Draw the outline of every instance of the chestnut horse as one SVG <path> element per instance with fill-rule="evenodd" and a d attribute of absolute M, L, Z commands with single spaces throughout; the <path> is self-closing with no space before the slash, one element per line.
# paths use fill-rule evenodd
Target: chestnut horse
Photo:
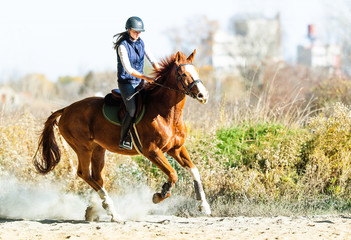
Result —
<path fill-rule="evenodd" d="M 165 173 L 168 177 L 168 181 L 163 186 L 161 192 L 153 194 L 153 202 L 158 203 L 169 197 L 173 186 L 177 181 L 177 174 L 163 154 L 166 153 L 175 159 L 180 165 L 188 170 L 193 178 L 196 197 L 200 202 L 199 208 L 203 214 L 211 214 L 210 207 L 205 197 L 198 170 L 191 160 L 184 144 L 187 132 L 183 117 L 183 110 L 186 95 L 189 95 L 204 104 L 208 99 L 208 92 L 199 78 L 197 70 L 192 63 L 195 55 L 195 50 L 188 58 L 180 52 L 162 60 L 160 69 L 153 71 L 158 83 L 149 85 L 145 90 L 148 99 L 146 103 L 146 111 L 141 121 L 136 126 L 142 146 L 142 154 Z M 102 174 L 104 166 L 104 157 L 106 149 L 112 152 L 128 155 L 137 155 L 138 153 L 135 148 L 131 150 L 119 149 L 120 127 L 111 123 L 103 117 L 102 108 L 105 99 L 98 97 L 90 97 L 74 103 L 51 114 L 46 121 L 39 142 L 39 146 L 42 150 L 42 156 L 40 160 L 35 159 L 34 164 L 39 172 L 45 174 L 53 170 L 60 160 L 60 151 L 56 142 L 53 128 L 56 123 L 60 133 L 76 153 L 78 157 L 78 164 L 77 175 L 89 184 L 98 194 L 102 200 L 102 205 L 110 216 L 112 221 L 118 221 L 118 216 L 115 211 L 112 200 L 105 189 Z M 60 121 L 56 121 L 60 115 Z"/>

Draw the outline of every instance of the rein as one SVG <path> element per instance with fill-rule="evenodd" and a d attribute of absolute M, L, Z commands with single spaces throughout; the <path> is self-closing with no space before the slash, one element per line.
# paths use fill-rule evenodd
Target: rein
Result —
<path fill-rule="evenodd" d="M 175 91 L 181 93 L 185 94 L 186 93 L 177 89 L 171 88 L 162 84 L 158 83 L 155 81 L 151 84 L 154 84 L 167 89 Z"/>
<path fill-rule="evenodd" d="M 202 83 L 202 81 L 200 79 L 194 80 L 193 81 L 188 88 L 188 85 L 187 87 L 182 77 L 179 73 L 178 69 L 183 66 L 186 65 L 194 65 L 191 63 L 184 63 L 186 64 L 181 64 L 177 66 L 176 65 L 177 79 L 181 84 L 183 88 L 183 90 L 175 89 L 156 82 L 157 79 L 156 78 L 152 84 L 154 84 L 167 89 L 180 93 L 187 95 L 193 98 L 196 98 L 195 94 L 192 93 L 191 90 L 197 83 Z M 148 85 L 144 85 L 144 86 L 132 95 L 127 98 L 127 102 L 128 101 L 131 99 Z"/>

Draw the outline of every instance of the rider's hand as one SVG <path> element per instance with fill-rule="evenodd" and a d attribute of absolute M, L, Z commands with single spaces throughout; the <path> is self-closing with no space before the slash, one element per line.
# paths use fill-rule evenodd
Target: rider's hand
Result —
<path fill-rule="evenodd" d="M 149 77 L 145 77 L 147 78 L 145 80 L 151 84 L 154 83 L 154 79 Z"/>

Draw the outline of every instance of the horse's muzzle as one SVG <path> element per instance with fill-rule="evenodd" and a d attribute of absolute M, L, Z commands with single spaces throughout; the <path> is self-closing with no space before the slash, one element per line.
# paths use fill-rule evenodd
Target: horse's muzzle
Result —
<path fill-rule="evenodd" d="M 206 88 L 203 84 L 201 80 L 199 80 L 196 84 L 198 92 L 195 97 L 200 103 L 205 104 L 206 104 L 208 100 L 209 94 Z"/>
<path fill-rule="evenodd" d="M 205 104 L 207 103 L 209 94 L 208 94 L 207 90 L 206 92 L 199 92 L 196 96 L 196 98 L 200 103 Z"/>

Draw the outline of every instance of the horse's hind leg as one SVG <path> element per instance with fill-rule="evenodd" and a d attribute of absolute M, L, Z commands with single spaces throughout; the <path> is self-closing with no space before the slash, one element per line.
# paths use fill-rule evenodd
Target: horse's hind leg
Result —
<path fill-rule="evenodd" d="M 102 173 L 104 169 L 105 161 L 105 149 L 98 145 L 94 148 L 94 149 L 92 153 L 91 160 L 91 166 L 92 176 L 95 181 L 99 184 L 99 186 L 103 187 L 104 184 L 102 176 Z"/>
<path fill-rule="evenodd" d="M 101 173 L 104 167 L 104 156 L 105 150 L 99 146 L 96 146 L 93 151 L 85 150 L 81 150 L 77 151 L 78 158 L 79 162 L 78 169 L 78 176 L 88 183 L 99 195 L 103 202 L 102 204 L 104 208 L 111 217 L 111 221 L 118 221 L 117 216 L 112 199 L 109 196 L 107 192 L 104 188 Z M 91 165 L 91 173 L 90 170 L 90 163 Z M 79 149 L 84 149 L 83 147 Z"/>
<path fill-rule="evenodd" d="M 104 184 L 102 176 L 105 164 L 105 149 L 98 145 L 94 148 L 94 149 L 92 153 L 91 164 L 92 177 L 101 187 L 101 189 L 97 191 L 97 192 L 102 200 L 102 205 L 103 207 L 112 218 L 111 220 L 114 221 L 118 220 L 120 218 L 117 214 L 112 200 L 109 196 L 107 192 L 104 188 Z"/>
<path fill-rule="evenodd" d="M 194 182 L 194 186 L 197 200 L 199 200 L 200 204 L 199 208 L 202 213 L 207 214 L 211 214 L 211 210 L 209 205 L 206 199 L 204 191 L 202 185 L 199 172 L 197 168 L 193 163 L 190 158 L 189 154 L 184 146 L 180 147 L 182 148 L 177 149 L 173 149 L 167 152 L 170 156 L 174 158 L 180 165 L 188 170 L 192 177 Z"/>

